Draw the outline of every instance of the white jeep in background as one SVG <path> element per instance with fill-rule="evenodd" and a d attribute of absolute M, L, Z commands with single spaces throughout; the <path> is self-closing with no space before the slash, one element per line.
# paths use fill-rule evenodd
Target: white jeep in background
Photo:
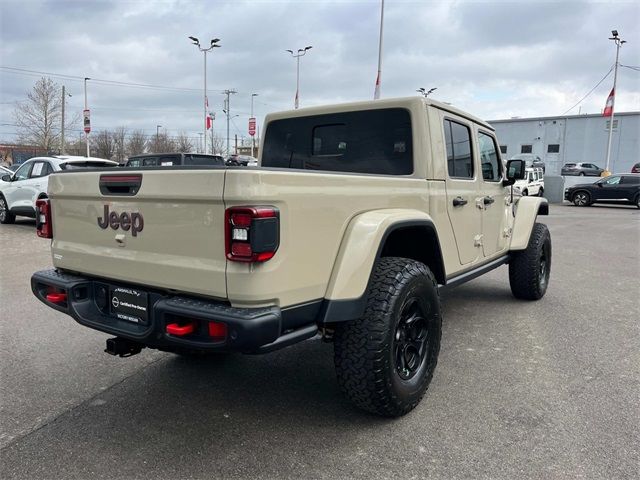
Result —
<path fill-rule="evenodd" d="M 47 197 L 48 177 L 51 173 L 63 170 L 86 168 L 101 168 L 118 166 L 117 162 L 100 158 L 73 156 L 53 156 L 49 157 L 39 157 L 31 158 L 21 165 L 15 173 L 5 173 L 0 178 L 0 223 L 4 224 L 13 223 L 16 216 L 35 218 L 35 205 L 37 200 Z"/>
<path fill-rule="evenodd" d="M 542 168 L 536 167 L 532 168 L 530 167 L 525 169 L 525 179 L 517 180 L 514 185 L 514 193 L 524 196 L 537 196 L 542 197 L 544 192 L 544 173 Z"/>

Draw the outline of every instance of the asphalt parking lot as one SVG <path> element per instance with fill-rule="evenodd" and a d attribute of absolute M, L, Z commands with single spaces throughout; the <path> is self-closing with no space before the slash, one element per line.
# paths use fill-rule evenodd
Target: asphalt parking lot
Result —
<path fill-rule="evenodd" d="M 331 346 L 314 340 L 265 356 L 234 356 L 221 360 L 189 360 L 149 350 L 127 360 L 103 354 L 106 335 L 87 329 L 36 301 L 29 290 L 30 273 L 50 266 L 48 241 L 36 237 L 32 221 L 0 226 L 0 471 L 3 478 L 137 479 L 218 478 L 637 478 L 640 471 L 640 210 L 630 207 L 579 207 L 554 205 L 545 221 L 551 230 L 554 253 L 550 286 L 545 299 L 534 303 L 515 300 L 510 293 L 506 266 L 458 288 L 444 297 L 444 326 L 441 355 L 434 379 L 422 403 L 412 413 L 398 420 L 383 419 L 360 412 L 340 395 L 333 370 Z"/>

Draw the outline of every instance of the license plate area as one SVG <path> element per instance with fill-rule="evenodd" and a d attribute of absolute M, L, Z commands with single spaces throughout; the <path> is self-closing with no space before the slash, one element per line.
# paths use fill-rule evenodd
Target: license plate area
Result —
<path fill-rule="evenodd" d="M 110 305 L 110 311 L 111 315 L 121 320 L 144 325 L 148 324 L 148 309 L 149 301 L 147 292 L 127 287 L 111 287 L 109 299 Z"/>

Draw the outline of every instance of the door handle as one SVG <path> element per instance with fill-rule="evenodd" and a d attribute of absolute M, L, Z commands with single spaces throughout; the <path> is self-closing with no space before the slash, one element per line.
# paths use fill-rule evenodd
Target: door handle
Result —
<path fill-rule="evenodd" d="M 494 198 L 489 196 L 485 196 L 483 199 L 484 206 L 485 205 L 489 205 L 495 202 L 495 200 Z"/>
<path fill-rule="evenodd" d="M 453 206 L 455 207 L 467 205 L 468 201 L 462 197 L 459 196 L 453 199 Z"/>

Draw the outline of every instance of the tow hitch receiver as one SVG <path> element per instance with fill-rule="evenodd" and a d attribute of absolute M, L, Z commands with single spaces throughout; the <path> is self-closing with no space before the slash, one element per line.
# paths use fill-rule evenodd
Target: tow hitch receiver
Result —
<path fill-rule="evenodd" d="M 107 339 L 105 352 L 111 355 L 123 357 L 128 357 L 140 353 L 143 347 L 141 344 L 134 342 L 128 340 L 120 337 L 114 337 L 116 338 Z"/>

